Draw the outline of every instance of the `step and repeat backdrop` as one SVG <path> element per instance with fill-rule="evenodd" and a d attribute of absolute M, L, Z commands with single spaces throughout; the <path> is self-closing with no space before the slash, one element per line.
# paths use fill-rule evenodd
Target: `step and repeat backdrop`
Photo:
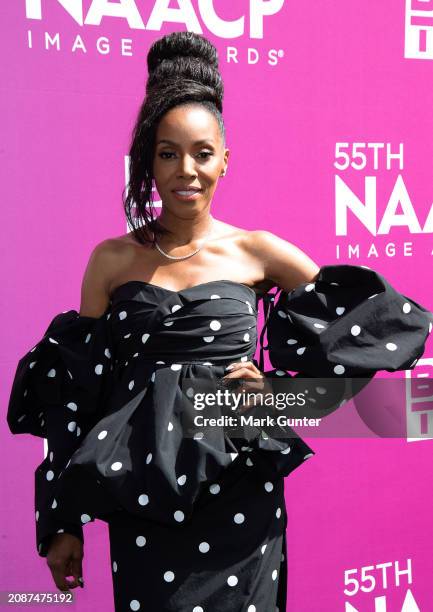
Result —
<path fill-rule="evenodd" d="M 230 157 L 227 175 L 220 183 L 211 206 L 214 217 L 248 229 L 266 229 L 297 245 L 320 265 L 339 263 L 363 264 L 383 274 L 396 289 L 432 310 L 433 158 L 433 0 L 314 0 L 232 0 L 3 0 L 0 7 L 1 49 L 1 156 L 3 288 L 1 307 L 2 420 L 1 591 L 55 591 L 46 561 L 37 555 L 34 536 L 33 471 L 47 452 L 42 439 L 10 435 L 5 419 L 8 396 L 17 361 L 41 336 L 54 313 L 79 307 L 81 279 L 91 250 L 101 240 L 126 233 L 121 194 L 127 181 L 128 149 L 133 123 L 145 92 L 147 51 L 154 40 L 172 31 L 187 30 L 204 34 L 217 46 L 225 89 L 224 113 Z M 288 521 L 288 611 L 408 612 L 433 610 L 432 571 L 433 398 L 418 384 L 433 375 L 433 347 L 430 339 L 425 354 L 413 370 L 388 375 L 405 379 L 406 393 L 395 396 L 406 430 L 400 438 L 306 438 L 317 454 L 285 480 Z M 85 526 L 84 590 L 75 591 L 77 611 L 113 610 L 107 524 L 97 521 Z M 388 411 L 385 393 L 374 399 L 378 413 Z"/>

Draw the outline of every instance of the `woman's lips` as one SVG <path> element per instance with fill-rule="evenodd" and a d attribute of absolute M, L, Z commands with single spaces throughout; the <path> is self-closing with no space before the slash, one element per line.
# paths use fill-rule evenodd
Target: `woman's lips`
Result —
<path fill-rule="evenodd" d="M 197 199 L 200 196 L 201 190 L 194 190 L 190 189 L 192 190 L 174 190 L 173 192 L 178 199 L 185 201 L 189 201 Z"/>

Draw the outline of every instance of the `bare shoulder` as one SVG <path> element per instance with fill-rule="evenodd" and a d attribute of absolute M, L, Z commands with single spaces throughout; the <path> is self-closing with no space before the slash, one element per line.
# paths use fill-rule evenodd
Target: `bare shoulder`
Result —
<path fill-rule="evenodd" d="M 255 230 L 244 233 L 243 240 L 245 247 L 253 257 L 260 259 L 263 263 L 266 278 L 274 282 L 286 290 L 290 290 L 302 283 L 311 281 L 315 279 L 320 268 L 310 256 L 293 243 L 286 240 L 266 230 Z"/>
<path fill-rule="evenodd" d="M 95 246 L 91 253 L 82 279 L 81 292 L 80 315 L 85 316 L 98 317 L 102 315 L 108 306 L 110 299 L 109 291 L 112 277 L 116 272 L 125 256 L 125 251 L 128 247 L 123 241 L 118 238 L 107 238 Z"/>

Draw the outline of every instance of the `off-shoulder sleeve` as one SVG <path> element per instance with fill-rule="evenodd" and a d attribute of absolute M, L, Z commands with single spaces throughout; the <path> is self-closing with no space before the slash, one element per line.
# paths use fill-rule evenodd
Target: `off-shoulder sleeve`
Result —
<path fill-rule="evenodd" d="M 321 267 L 315 283 L 303 283 L 290 292 L 282 291 L 270 312 L 267 327 L 269 358 L 274 368 L 298 372 L 307 377 L 349 377 L 370 376 L 380 370 L 393 371 L 413 368 L 425 349 L 425 342 L 432 329 L 433 314 L 415 301 L 394 289 L 382 275 L 367 267 L 351 265 L 329 265 Z"/>
<path fill-rule="evenodd" d="M 302 392 L 307 400 L 305 406 L 297 410 L 295 416 L 322 417 L 337 409 L 364 387 L 379 370 L 393 371 L 412 369 L 424 352 L 426 340 L 432 329 L 433 314 L 410 298 L 400 293 L 380 274 L 367 267 L 350 265 L 330 265 L 321 267 L 315 282 L 302 284 L 289 292 L 280 289 L 273 295 L 268 293 L 265 308 L 266 322 L 261 335 L 262 346 L 259 367 L 263 370 L 264 361 L 263 350 L 269 350 L 269 359 L 274 369 L 263 373 L 271 380 L 275 394 L 280 391 Z M 275 438 L 276 427 L 272 431 L 272 435 L 263 440 L 260 436 L 255 442 L 261 450 L 260 456 L 268 471 L 286 476 L 305 460 L 316 453 L 289 427 L 281 427 Z M 263 348 L 265 330 L 267 334 L 267 346 Z"/>
<path fill-rule="evenodd" d="M 7 421 L 12 434 L 28 433 L 48 440 L 47 455 L 35 472 L 35 498 L 36 544 L 39 555 L 46 556 L 51 536 L 58 532 L 72 533 L 83 540 L 82 523 L 65 523 L 56 512 L 56 483 L 83 438 L 104 411 L 104 405 L 110 391 L 112 369 L 114 361 L 112 339 L 108 322 L 109 314 L 107 310 L 100 318 L 81 316 L 74 309 L 55 316 L 40 341 L 19 360 L 13 382 L 8 405 Z"/>

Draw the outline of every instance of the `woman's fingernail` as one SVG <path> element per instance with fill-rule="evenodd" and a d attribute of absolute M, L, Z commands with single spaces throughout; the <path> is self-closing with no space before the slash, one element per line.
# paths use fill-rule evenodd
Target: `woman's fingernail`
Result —
<path fill-rule="evenodd" d="M 234 365 L 235 364 L 231 364 L 229 365 L 224 369 L 229 370 L 233 369 Z"/>

